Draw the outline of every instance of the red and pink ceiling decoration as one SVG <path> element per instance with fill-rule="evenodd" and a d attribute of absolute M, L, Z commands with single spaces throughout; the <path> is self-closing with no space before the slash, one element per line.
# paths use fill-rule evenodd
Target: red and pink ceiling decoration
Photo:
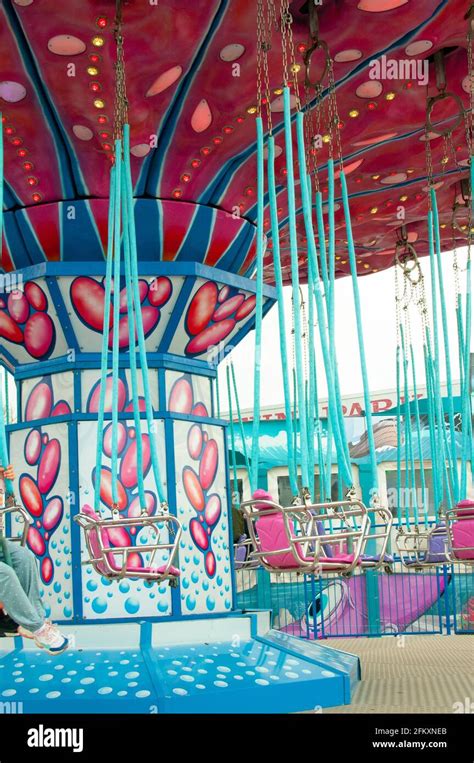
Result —
<path fill-rule="evenodd" d="M 124 2 L 126 66 L 139 255 L 144 260 L 196 260 L 245 275 L 251 274 L 255 250 L 256 185 L 255 124 L 256 72 L 256 4 L 247 0 L 197 0 L 186 5 L 179 0 L 159 0 L 158 4 L 131 0 Z M 3 0 L 0 10 L 0 95 L 5 145 L 5 225 L 1 265 L 6 271 L 45 261 L 103 260 L 106 235 L 108 176 L 111 156 L 114 78 L 113 0 Z M 327 41 L 334 61 L 342 140 L 360 274 L 367 274 L 390 266 L 393 261 L 399 203 L 405 206 L 407 230 L 420 255 L 427 252 L 426 215 L 427 209 L 424 131 L 426 96 L 436 94 L 434 65 L 430 64 L 428 81 L 369 78 L 370 62 L 383 56 L 396 61 L 425 60 L 444 49 L 448 89 L 459 95 L 466 109 L 469 103 L 465 15 L 470 3 L 465 0 L 325 0 L 319 9 L 320 36 Z M 462 125 L 452 133 L 456 159 L 439 178 L 442 248 L 451 248 L 451 209 L 461 178 L 466 177 L 468 153 Z M 282 83 L 281 51 L 275 46 L 269 55 L 273 116 L 277 146 L 284 145 L 279 94 Z M 288 278 L 288 251 L 284 241 L 287 221 L 285 155 L 282 150 L 276 161 L 284 275 Z M 292 2 L 294 38 L 301 61 L 308 39 L 307 1 Z M 344 243 L 346 238 L 342 206 L 336 211 L 337 275 L 349 272 Z M 431 143 L 435 167 L 440 167 L 444 140 L 436 137 Z M 299 219 L 302 277 L 305 278 L 305 236 L 301 213 Z M 325 194 L 327 146 L 320 153 L 322 190 Z M 442 121 L 451 115 L 453 105 L 448 103 L 435 116 Z M 266 253 L 267 280 L 272 281 L 271 250 Z M 304 66 L 297 75 L 303 82 Z"/>

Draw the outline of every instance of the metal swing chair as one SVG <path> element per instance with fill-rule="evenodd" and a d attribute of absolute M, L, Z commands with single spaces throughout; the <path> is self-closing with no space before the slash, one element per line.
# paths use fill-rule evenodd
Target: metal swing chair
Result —
<path fill-rule="evenodd" d="M 413 529 L 405 530 L 402 526 L 398 531 L 395 542 L 400 559 L 405 568 L 419 570 L 424 568 L 440 566 L 451 563 L 447 549 L 448 537 L 447 527 L 440 514 L 440 522 L 431 529 L 420 529 L 419 525 L 415 525 Z"/>
<path fill-rule="evenodd" d="M 139 578 L 155 582 L 169 581 L 172 587 L 178 586 L 179 569 L 173 565 L 178 551 L 182 530 L 179 520 L 166 511 L 153 516 L 143 515 L 136 517 L 120 517 L 117 511 L 113 511 L 113 519 L 102 518 L 88 506 L 84 506 L 81 512 L 73 518 L 84 531 L 85 544 L 89 557 L 83 564 L 91 564 L 97 573 L 109 579 Z M 116 547 L 112 545 L 111 531 L 118 529 L 129 530 L 134 527 L 137 533 L 147 529 L 152 537 L 142 544 Z M 138 553 L 150 554 L 146 565 L 137 565 L 132 556 Z M 156 556 L 167 552 L 167 561 L 163 564 L 155 564 Z"/>
<path fill-rule="evenodd" d="M 298 573 L 323 574 L 334 572 L 345 575 L 351 575 L 360 562 L 367 539 L 370 523 L 368 511 L 362 502 L 352 497 L 346 500 L 312 504 L 308 495 L 302 500 L 296 499 L 294 504 L 284 507 L 271 500 L 255 499 L 243 502 L 240 507 L 246 520 L 249 536 L 253 549 L 249 560 L 257 560 L 267 571 L 279 573 L 293 571 Z"/>
<path fill-rule="evenodd" d="M 461 563 L 468 566 L 474 566 L 474 500 L 463 500 L 453 509 L 446 511 L 447 547 L 447 552 L 450 562 L 455 563 Z"/>

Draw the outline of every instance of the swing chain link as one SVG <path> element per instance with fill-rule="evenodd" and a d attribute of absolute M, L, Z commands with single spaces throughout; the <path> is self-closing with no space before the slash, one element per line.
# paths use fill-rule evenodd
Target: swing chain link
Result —
<path fill-rule="evenodd" d="M 123 35 L 122 0 L 116 0 L 116 11 L 114 29 L 114 36 L 116 44 L 115 83 L 114 114 L 113 117 L 113 130 L 115 140 L 123 138 L 123 126 L 128 122 L 128 102 L 126 88 L 126 82 L 124 58 L 124 40 Z"/>

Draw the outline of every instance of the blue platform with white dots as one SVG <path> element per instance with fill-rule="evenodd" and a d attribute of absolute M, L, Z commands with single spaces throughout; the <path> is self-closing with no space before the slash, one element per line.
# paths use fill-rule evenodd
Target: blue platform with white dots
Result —
<path fill-rule="evenodd" d="M 250 613 L 245 615 L 188 621 L 183 631 L 183 624 L 142 622 L 138 623 L 76 626 L 70 633 L 71 647 L 61 655 L 53 656 L 39 649 L 31 642 L 17 638 L 0 640 L 0 704 L 3 712 L 42 713 L 262 713 L 314 710 L 350 703 L 351 693 L 361 674 L 358 657 L 315 642 L 307 642 L 265 627 L 263 613 Z"/>

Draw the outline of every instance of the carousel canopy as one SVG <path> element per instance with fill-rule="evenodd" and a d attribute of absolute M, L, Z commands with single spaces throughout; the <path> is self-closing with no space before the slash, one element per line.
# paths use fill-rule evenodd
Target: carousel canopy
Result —
<path fill-rule="evenodd" d="M 254 262 L 257 182 L 255 125 L 257 56 L 256 3 L 245 0 L 159 0 L 123 2 L 126 74 L 139 257 L 144 260 L 194 260 L 249 276 Z M 441 219 L 442 249 L 452 249 L 451 210 L 467 168 L 469 155 L 464 120 L 458 117 L 469 105 L 470 81 L 468 74 L 466 0 L 326 0 L 318 6 L 319 35 L 327 44 L 333 61 L 344 163 L 349 186 L 358 270 L 364 275 L 393 265 L 397 231 L 404 222 L 409 241 L 416 244 L 418 255 L 427 254 L 426 99 L 439 93 L 434 55 L 441 50 L 447 91 L 455 95 L 438 102 L 430 120 L 440 129 L 429 133 Z M 2 0 L 0 12 L 0 96 L 5 144 L 5 220 L 1 266 L 6 271 L 45 261 L 103 260 L 107 229 L 107 201 L 113 142 L 114 69 L 115 57 L 114 24 L 115 3 L 110 0 Z M 283 275 L 289 281 L 289 250 L 285 242 L 288 223 L 283 123 L 281 47 L 275 46 L 268 53 L 272 117 L 278 157 L 276 164 Z M 290 2 L 296 55 L 302 66 L 296 73 L 300 97 L 308 109 L 317 108 L 313 91 L 305 92 L 303 57 L 310 44 L 308 2 Z M 336 276 L 349 273 L 342 202 L 336 198 Z M 305 276 L 305 235 L 299 187 L 295 188 L 303 280 Z M 320 188 L 327 195 L 326 169 L 329 147 L 327 143 L 318 152 Z M 265 260 L 267 281 L 273 280 L 270 236 Z M 455 127 L 448 144 L 441 134 L 447 124 Z M 454 158 L 441 169 L 448 149 Z M 318 69 L 317 51 L 311 66 Z M 264 223 L 269 233 L 268 209 Z"/>

